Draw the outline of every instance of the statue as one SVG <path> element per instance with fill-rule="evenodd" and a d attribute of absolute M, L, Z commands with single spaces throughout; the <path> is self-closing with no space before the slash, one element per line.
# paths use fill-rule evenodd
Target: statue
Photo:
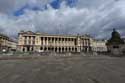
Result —
<path fill-rule="evenodd" d="M 122 39 L 119 33 L 119 32 L 116 31 L 116 29 L 113 29 L 112 36 L 107 42 L 106 44 L 108 48 L 108 52 L 109 52 L 116 56 L 120 56 L 123 55 L 124 40 Z"/>
<path fill-rule="evenodd" d="M 108 39 L 107 45 L 111 45 L 114 44 L 112 45 L 116 44 L 114 45 L 124 44 L 124 42 L 121 37 L 120 34 L 115 30 L 117 29 L 113 29 L 112 36 L 109 40 Z"/>

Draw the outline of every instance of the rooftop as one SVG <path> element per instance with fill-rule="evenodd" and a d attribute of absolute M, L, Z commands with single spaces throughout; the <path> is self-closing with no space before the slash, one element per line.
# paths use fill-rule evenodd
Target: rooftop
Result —
<path fill-rule="evenodd" d="M 29 35 L 35 35 L 33 36 L 37 35 L 48 36 L 61 36 L 74 37 L 78 37 L 76 36 L 83 37 L 89 37 L 90 39 L 91 36 L 87 34 L 82 35 L 78 34 L 77 35 L 71 34 L 51 34 L 45 33 L 35 32 L 37 33 L 30 31 L 22 31 L 18 34 Z"/>

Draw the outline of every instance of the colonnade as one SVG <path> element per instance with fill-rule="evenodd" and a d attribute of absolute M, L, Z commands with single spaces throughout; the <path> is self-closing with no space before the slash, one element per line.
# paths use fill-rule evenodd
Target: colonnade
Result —
<path fill-rule="evenodd" d="M 75 36 L 48 36 L 50 37 L 46 36 L 25 36 L 21 39 L 25 39 L 20 41 L 24 41 L 24 43 L 21 47 L 20 49 L 24 52 L 30 51 L 43 52 L 79 52 L 84 51 L 88 52 L 89 50 L 89 40 L 87 39 L 79 38 L 79 39 Z"/>

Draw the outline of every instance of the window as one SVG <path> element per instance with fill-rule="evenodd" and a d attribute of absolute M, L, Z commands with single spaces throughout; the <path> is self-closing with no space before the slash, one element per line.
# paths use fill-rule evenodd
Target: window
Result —
<path fill-rule="evenodd" d="M 35 45 L 35 40 L 33 40 L 33 45 Z"/>
<path fill-rule="evenodd" d="M 41 41 L 43 41 L 43 37 L 41 37 Z"/>
<path fill-rule="evenodd" d="M 119 46 L 113 46 L 113 48 L 117 48 L 118 50 Z"/>
<path fill-rule="evenodd" d="M 23 48 L 23 52 L 25 52 L 25 48 Z"/>
<path fill-rule="evenodd" d="M 41 47 L 40 50 L 43 50 L 43 47 Z"/>

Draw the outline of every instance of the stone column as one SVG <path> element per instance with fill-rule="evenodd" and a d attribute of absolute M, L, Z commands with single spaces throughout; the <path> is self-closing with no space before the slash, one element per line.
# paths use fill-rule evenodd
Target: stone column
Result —
<path fill-rule="evenodd" d="M 50 44 L 53 48 L 53 39 L 54 38 L 50 37 Z"/>
<path fill-rule="evenodd" d="M 42 47 L 43 43 L 43 37 L 40 37 L 41 45 Z"/>
<path fill-rule="evenodd" d="M 23 46 L 19 46 L 18 49 L 19 51 L 23 52 Z"/>
<path fill-rule="evenodd" d="M 53 42 L 54 49 L 54 53 L 55 51 L 56 46 L 55 43 L 55 36 L 54 39 L 54 44 Z"/>
<path fill-rule="evenodd" d="M 48 36 L 47 38 L 46 44 L 47 48 L 47 53 L 48 51 Z"/>
<path fill-rule="evenodd" d="M 84 45 L 84 38 L 83 40 L 83 47 Z"/>
<path fill-rule="evenodd" d="M 30 47 L 30 51 L 32 51 L 32 47 Z"/>
<path fill-rule="evenodd" d="M 75 47 L 72 48 L 74 48 L 73 52 L 75 52 Z"/>
<path fill-rule="evenodd" d="M 64 49 L 64 53 L 65 51 L 65 46 L 63 47 Z"/>
<path fill-rule="evenodd" d="M 45 47 L 47 44 L 47 38 L 45 36 Z"/>
<path fill-rule="evenodd" d="M 67 47 L 67 52 L 69 52 L 69 47 Z"/>
<path fill-rule="evenodd" d="M 33 37 L 31 37 L 31 45 L 33 45 Z"/>
<path fill-rule="evenodd" d="M 66 42 L 66 38 L 64 38 L 64 46 L 67 46 Z"/>
<path fill-rule="evenodd" d="M 25 47 L 25 52 L 27 52 L 27 47 Z"/>
<path fill-rule="evenodd" d="M 71 48 L 71 52 L 73 52 L 74 51 L 72 46 Z"/>
<path fill-rule="evenodd" d="M 60 38 L 60 52 L 62 52 L 62 48 L 63 44 L 62 41 L 63 43 L 62 38 Z"/>
<path fill-rule="evenodd" d="M 57 47 L 57 52 L 59 52 L 59 47 Z"/>
<path fill-rule="evenodd" d="M 43 43 L 42 48 L 43 46 L 43 51 L 46 51 L 44 50 L 45 46 L 45 38 L 44 36 L 42 41 Z"/>
<path fill-rule="evenodd" d="M 59 38 L 57 38 L 57 46 L 59 46 Z"/>
<path fill-rule="evenodd" d="M 28 42 L 27 44 L 28 40 L 28 37 L 25 37 L 25 42 L 27 43 L 25 43 L 27 46 Z"/>
<path fill-rule="evenodd" d="M 60 51 L 62 54 L 62 45 L 61 47 L 61 51 Z"/>

